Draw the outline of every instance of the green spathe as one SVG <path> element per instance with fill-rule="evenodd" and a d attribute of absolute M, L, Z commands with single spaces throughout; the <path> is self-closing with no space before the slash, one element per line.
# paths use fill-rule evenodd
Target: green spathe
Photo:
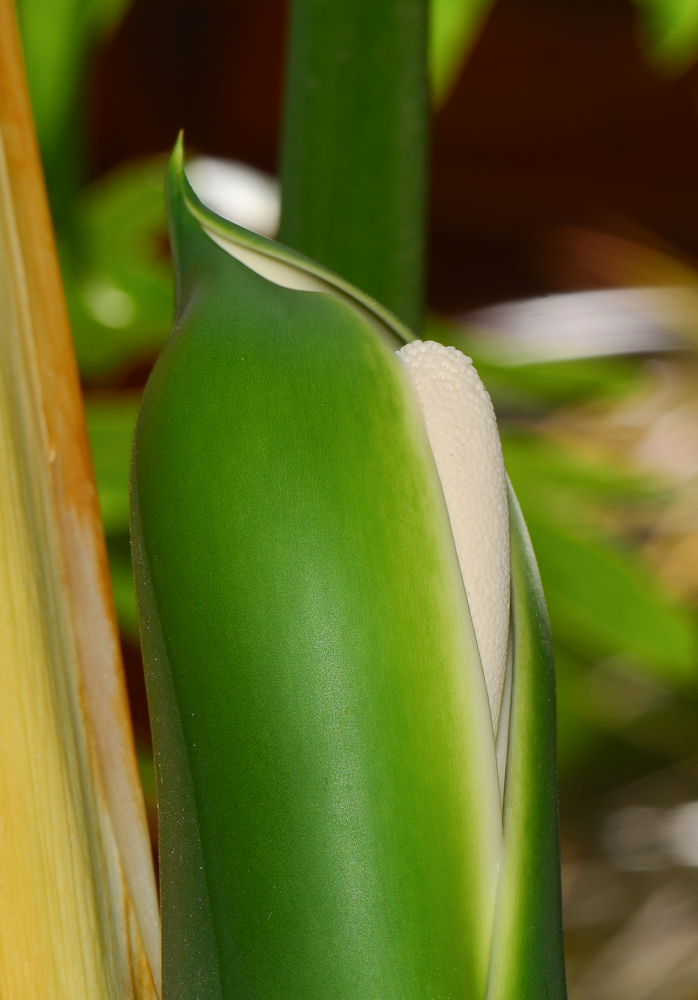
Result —
<path fill-rule="evenodd" d="M 556 764 L 556 710 L 552 642 L 540 577 L 523 516 L 513 490 L 509 487 L 512 588 L 512 672 L 503 809 L 504 842 L 499 869 L 498 892 L 487 1000 L 564 1000 L 566 994 L 562 926 Z"/>
<path fill-rule="evenodd" d="M 500 803 L 490 709 L 446 508 L 420 413 L 393 350 L 401 329 L 341 282 L 326 292 L 297 291 L 268 281 L 215 245 L 201 228 L 202 212 L 185 188 L 179 148 L 173 158 L 169 184 L 170 216 L 178 279 L 176 327 L 146 389 L 137 427 L 133 459 L 133 537 L 139 605 L 159 783 L 165 1000 L 212 997 L 264 1000 L 439 1000 L 484 997 L 501 839 Z"/>

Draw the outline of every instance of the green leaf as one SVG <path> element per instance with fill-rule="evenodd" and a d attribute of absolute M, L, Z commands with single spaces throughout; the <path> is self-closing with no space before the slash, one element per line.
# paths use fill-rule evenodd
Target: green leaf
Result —
<path fill-rule="evenodd" d="M 556 759 L 555 684 L 551 637 L 541 582 L 523 517 L 515 496 L 510 489 L 512 573 L 512 614 L 513 654 L 511 698 L 503 809 L 504 836 L 487 1000 L 511 1000 L 516 997 L 545 1000 L 563 1000 L 566 996 L 562 926 Z"/>
<path fill-rule="evenodd" d="M 332 271 L 292 249 L 242 227 L 217 215 L 200 201 L 183 174 L 183 136 L 180 135 L 172 157 L 170 172 L 170 192 L 175 184 L 179 185 L 177 198 L 181 198 L 181 207 L 178 201 L 170 212 L 181 212 L 182 208 L 199 223 L 203 231 L 229 254 L 271 281 L 284 287 L 315 292 L 327 292 L 351 305 L 376 326 L 383 337 L 397 349 L 414 338 L 411 331 L 392 313 L 379 302 Z M 173 249 L 177 281 L 180 280 L 186 254 L 186 244 L 181 240 Z M 184 225 L 191 226 L 186 214 Z"/>
<path fill-rule="evenodd" d="M 86 405 L 87 424 L 102 518 L 107 539 L 112 588 L 119 627 L 122 633 L 136 643 L 139 637 L 129 538 L 129 474 L 132 439 L 139 402 L 138 395 L 123 394 L 112 398 L 88 398 Z"/>
<path fill-rule="evenodd" d="M 426 337 L 453 346 L 472 358 L 496 405 L 506 412 L 517 411 L 541 412 L 559 404 L 603 397 L 608 398 L 623 396 L 636 387 L 645 374 L 637 359 L 624 357 L 609 357 L 514 365 L 496 362 L 486 351 L 486 339 L 462 323 L 447 321 L 431 314 L 427 319 Z"/>
<path fill-rule="evenodd" d="M 70 206 L 79 186 L 83 171 L 83 145 L 82 122 L 85 111 L 84 104 L 85 81 L 93 48 L 116 24 L 128 5 L 128 0 L 18 0 L 17 7 L 26 70 L 36 128 L 53 209 L 60 226 L 70 224 Z"/>
<path fill-rule="evenodd" d="M 426 57 L 427 47 L 427 0 L 346 0 L 329 4 L 323 0 L 294 0 L 292 7 L 282 165 L 282 201 L 281 240 L 339 274 L 386 306 L 414 331 L 421 326 L 426 183 L 428 98 Z"/>
<path fill-rule="evenodd" d="M 526 516 L 545 584 L 553 627 L 571 647 L 581 651 L 592 660 L 620 653 L 630 653 L 652 674 L 675 685 L 684 685 L 696 678 L 696 628 L 691 615 L 664 594 L 650 572 L 631 553 L 615 550 L 577 531 L 559 526 L 529 508 Z"/>
<path fill-rule="evenodd" d="M 40 146 L 51 148 L 61 139 L 66 123 L 74 112 L 74 105 L 81 97 L 83 78 L 90 50 L 96 39 L 114 27 L 128 5 L 129 0 L 18 0 L 17 7 L 29 87 Z"/>
<path fill-rule="evenodd" d="M 543 434 L 512 429 L 504 425 L 502 439 L 507 465 L 520 493 L 547 513 L 570 524 L 577 523 L 578 527 L 598 521 L 603 506 L 613 503 L 638 504 L 665 498 L 665 491 L 645 475 L 635 472 L 629 467 L 595 457 L 588 457 Z"/>
<path fill-rule="evenodd" d="M 603 528 L 602 504 L 610 502 L 640 503 L 661 494 L 637 476 L 562 454 L 558 444 L 505 436 L 503 442 L 507 467 L 518 492 L 534 545 L 546 591 L 555 637 L 592 661 L 618 654 L 629 654 L 651 674 L 674 685 L 682 685 L 695 678 L 698 637 L 693 615 L 662 588 L 652 571 L 629 546 L 611 538 Z"/>
<path fill-rule="evenodd" d="M 267 281 L 206 236 L 182 188 L 181 155 L 174 155 L 170 207 L 178 290 L 175 330 L 146 388 L 137 424 L 133 464 L 133 536 L 140 619 L 159 781 L 165 995 L 336 1000 L 484 996 L 501 829 L 500 803 L 492 725 L 485 684 L 441 487 L 418 407 L 393 347 L 400 339 L 353 295 L 299 289 Z"/>
<path fill-rule="evenodd" d="M 153 757 L 151 748 L 137 741 L 136 747 L 138 768 L 146 806 L 148 810 L 156 810 L 157 805 L 156 796 L 156 781 Z"/>
<path fill-rule="evenodd" d="M 431 0 L 430 9 L 429 38 L 429 65 L 433 97 L 437 106 L 443 103 L 448 96 L 476 39 L 480 29 L 494 0 Z"/>

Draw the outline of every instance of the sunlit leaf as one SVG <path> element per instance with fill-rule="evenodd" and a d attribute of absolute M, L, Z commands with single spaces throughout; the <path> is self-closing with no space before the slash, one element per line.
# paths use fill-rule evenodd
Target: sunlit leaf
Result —
<path fill-rule="evenodd" d="M 121 633 L 134 643 L 138 643 L 139 637 L 135 592 L 131 559 L 130 544 L 128 535 L 122 535 L 108 539 L 108 550 L 112 587 L 118 622 Z"/>

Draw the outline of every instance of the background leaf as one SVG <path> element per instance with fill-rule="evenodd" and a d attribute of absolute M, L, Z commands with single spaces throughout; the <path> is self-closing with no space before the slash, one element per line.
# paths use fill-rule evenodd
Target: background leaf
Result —
<path fill-rule="evenodd" d="M 698 55 L 698 2 L 694 0 L 635 0 L 642 17 L 647 46 L 653 59 L 666 68 L 679 72 L 684 70 L 693 63 Z"/>
<path fill-rule="evenodd" d="M 455 83 L 486 16 L 494 0 L 431 0 L 429 32 L 429 64 L 433 97 L 437 106 L 444 102 Z"/>
<path fill-rule="evenodd" d="M 83 128 L 86 102 L 85 85 L 91 54 L 96 44 L 115 27 L 128 5 L 129 0 L 17 0 L 17 11 L 29 89 L 37 134 L 54 214 L 67 227 L 70 223 L 70 201 L 77 191 L 84 171 L 84 141 Z"/>
<path fill-rule="evenodd" d="M 119 625 L 124 635 L 134 642 L 138 642 L 138 628 L 129 537 L 129 475 L 132 438 L 140 396 L 132 394 L 122 394 L 114 397 L 88 399 L 86 406 L 88 430 L 94 465 L 100 505 L 106 536 L 113 591 Z"/>
<path fill-rule="evenodd" d="M 79 366 L 83 376 L 96 380 L 134 364 L 152 361 L 169 336 L 173 305 L 171 267 L 167 245 L 163 187 L 164 159 L 156 158 L 127 164 L 89 187 L 77 200 L 73 224 L 74 240 L 62 245 L 63 275 Z"/>
<path fill-rule="evenodd" d="M 282 211 L 279 240 L 334 271 L 390 309 L 413 331 L 421 327 L 423 302 L 428 115 L 427 46 L 427 0 L 347 0 L 341 3 L 326 3 L 322 0 L 293 0 L 291 15 L 282 160 Z"/>

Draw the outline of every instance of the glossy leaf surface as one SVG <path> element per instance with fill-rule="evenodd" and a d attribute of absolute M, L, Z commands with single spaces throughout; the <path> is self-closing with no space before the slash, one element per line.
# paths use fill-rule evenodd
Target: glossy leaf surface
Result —
<path fill-rule="evenodd" d="M 302 1000 L 484 996 L 501 822 L 492 726 L 484 681 L 442 493 L 420 415 L 393 350 L 394 335 L 344 295 L 329 291 L 299 291 L 267 281 L 214 244 L 191 213 L 177 154 L 170 180 L 170 209 L 179 286 L 175 331 L 146 389 L 137 427 L 133 461 L 133 544 L 159 788 L 165 996 Z M 231 226 L 227 242 L 241 238 Z"/>

